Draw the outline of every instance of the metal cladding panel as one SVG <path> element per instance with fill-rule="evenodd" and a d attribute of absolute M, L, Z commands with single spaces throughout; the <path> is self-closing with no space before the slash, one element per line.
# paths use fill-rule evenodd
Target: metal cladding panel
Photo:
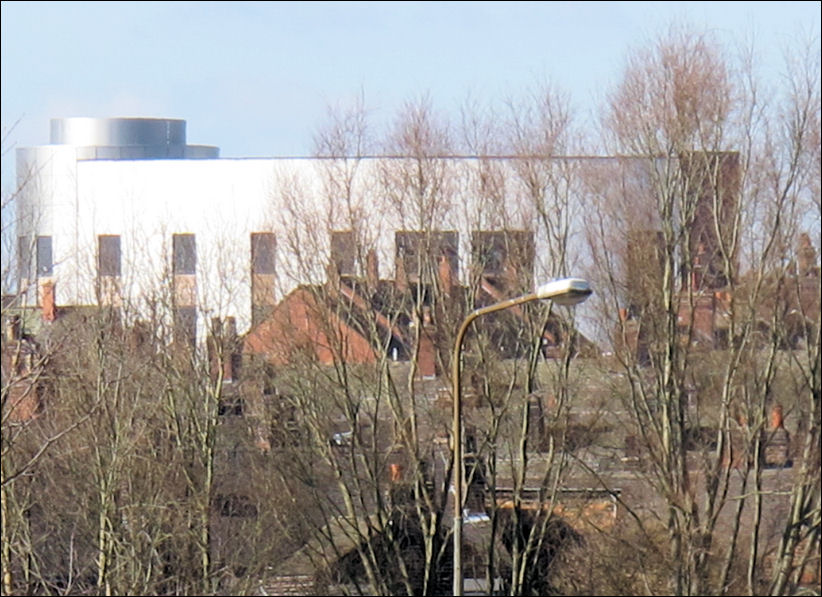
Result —
<path fill-rule="evenodd" d="M 219 158 L 219 148 L 215 146 L 195 145 L 185 145 L 185 153 L 184 157 L 190 159 L 215 159 Z"/>
<path fill-rule="evenodd" d="M 176 145 L 184 146 L 186 142 L 186 124 L 185 120 L 140 118 L 100 118 L 72 117 L 74 118 L 51 119 L 51 143 L 81 146 L 162 146 Z"/>

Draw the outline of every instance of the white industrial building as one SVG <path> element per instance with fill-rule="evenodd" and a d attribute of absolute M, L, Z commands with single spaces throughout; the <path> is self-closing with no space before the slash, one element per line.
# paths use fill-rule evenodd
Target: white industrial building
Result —
<path fill-rule="evenodd" d="M 132 118 L 67 118 L 52 120 L 50 145 L 17 149 L 19 285 L 27 306 L 41 303 L 45 285 L 57 305 L 123 304 L 139 310 L 166 297 L 177 308 L 189 309 L 201 323 L 211 317 L 233 316 L 241 333 L 251 326 L 253 304 L 274 304 L 299 283 L 324 279 L 335 232 L 351 230 L 358 240 L 374 248 L 384 277 L 393 277 L 397 252 L 395 231 L 432 230 L 449 231 L 457 277 L 466 282 L 473 234 L 480 230 L 518 230 L 535 232 L 536 261 L 528 266 L 540 280 L 551 273 L 551 264 L 540 259 L 544 233 L 536 229 L 534 208 L 516 198 L 524 192 L 511 186 L 516 177 L 502 177 L 504 204 L 493 200 L 494 193 L 479 188 L 479 170 L 488 166 L 476 158 L 441 158 L 428 174 L 435 178 L 445 169 L 441 188 L 409 191 L 415 185 L 402 180 L 403 158 L 332 159 L 306 158 L 224 159 L 216 147 L 187 145 L 184 120 Z M 363 274 L 365 262 L 359 254 L 354 263 L 342 266 Z M 505 160 L 496 160 L 494 168 L 509 168 Z M 352 180 L 350 191 L 342 182 Z"/>

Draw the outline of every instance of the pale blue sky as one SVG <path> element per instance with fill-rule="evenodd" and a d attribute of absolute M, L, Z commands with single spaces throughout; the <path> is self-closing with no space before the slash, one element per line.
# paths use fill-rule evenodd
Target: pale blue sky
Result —
<path fill-rule="evenodd" d="M 599 97 L 618 76 L 628 51 L 658 36 L 673 22 L 690 24 L 696 30 L 711 30 L 729 48 L 753 40 L 767 73 L 773 76 L 785 50 L 820 30 L 820 2 L 273 2 L 2 2 L 2 125 L 4 134 L 19 120 L 4 143 L 3 189 L 7 188 L 8 147 L 47 144 L 50 118 L 72 116 L 149 116 L 187 119 L 188 143 L 218 145 L 223 157 L 310 155 L 313 133 L 324 120 L 327 105 L 348 101 L 362 90 L 378 124 L 392 119 L 403 102 L 427 93 L 436 109 L 455 112 L 469 94 L 481 102 L 500 102 L 508 97 L 519 97 L 545 79 L 568 94 L 583 116 L 588 115 Z"/>

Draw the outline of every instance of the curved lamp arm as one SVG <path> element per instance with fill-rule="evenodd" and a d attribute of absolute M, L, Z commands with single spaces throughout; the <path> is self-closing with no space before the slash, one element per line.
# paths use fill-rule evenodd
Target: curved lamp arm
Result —
<path fill-rule="evenodd" d="M 462 505 L 464 489 L 464 469 L 462 443 L 461 364 L 461 354 L 464 338 L 471 323 L 480 316 L 512 307 L 535 300 L 551 300 L 556 304 L 568 306 L 580 303 L 587 299 L 592 293 L 589 283 L 582 278 L 568 278 L 551 281 L 538 287 L 535 292 L 490 305 L 473 311 L 466 316 L 457 332 L 452 360 L 453 439 L 454 461 L 453 576 L 453 594 L 459 597 L 463 596 L 462 550 Z"/>

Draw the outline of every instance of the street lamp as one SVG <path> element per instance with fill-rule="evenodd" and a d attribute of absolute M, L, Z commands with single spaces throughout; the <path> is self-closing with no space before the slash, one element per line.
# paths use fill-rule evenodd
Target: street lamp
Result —
<path fill-rule="evenodd" d="M 577 278 L 567 278 L 552 281 L 537 288 L 535 292 L 497 303 L 472 311 L 462 322 L 457 335 L 452 358 L 453 376 L 453 430 L 454 456 L 454 507 L 453 530 L 453 592 L 455 596 L 463 596 L 462 549 L 462 534 L 463 522 L 462 505 L 464 490 L 464 468 L 462 444 L 462 414 L 460 377 L 461 373 L 461 362 L 460 355 L 465 334 L 471 323 L 480 316 L 536 300 L 550 300 L 559 305 L 574 305 L 585 301 L 592 292 L 588 281 Z"/>

